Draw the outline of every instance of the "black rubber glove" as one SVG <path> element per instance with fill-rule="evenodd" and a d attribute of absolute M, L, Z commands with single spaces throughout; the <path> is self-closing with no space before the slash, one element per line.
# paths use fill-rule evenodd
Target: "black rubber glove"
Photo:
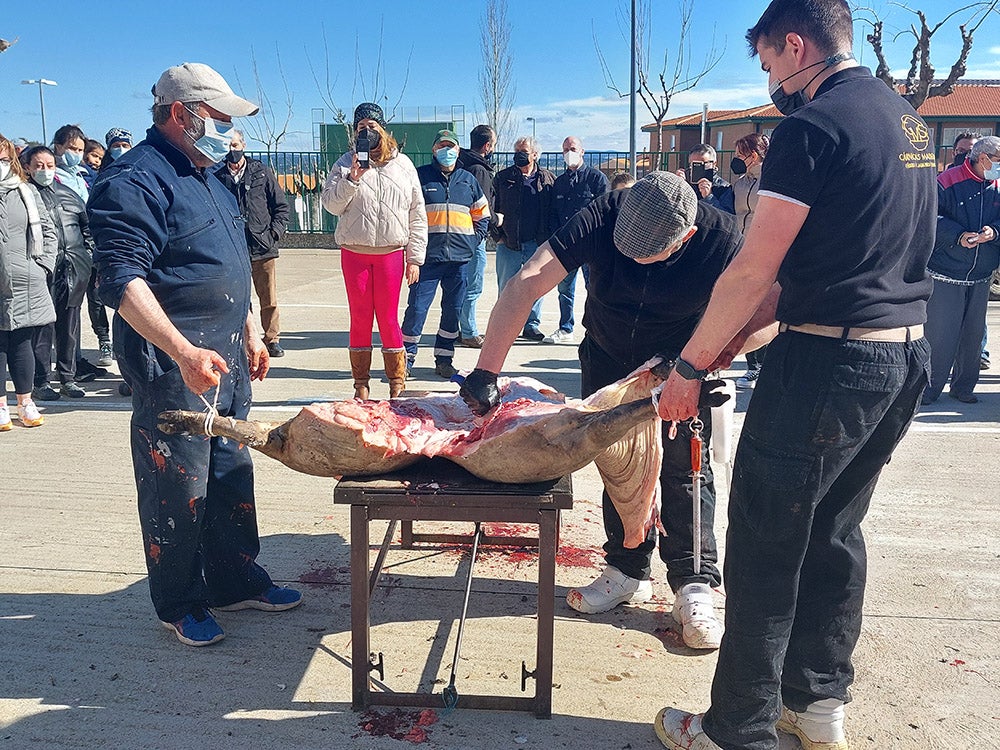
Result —
<path fill-rule="evenodd" d="M 730 394 L 721 389 L 724 385 L 725 381 L 721 379 L 708 379 L 701 382 L 701 386 L 698 405 L 699 409 L 717 407 L 729 400 Z"/>
<path fill-rule="evenodd" d="M 475 414 L 481 416 L 500 403 L 500 394 L 497 384 L 498 374 L 482 369 L 474 369 L 466 378 L 459 392 L 463 399 Z"/>

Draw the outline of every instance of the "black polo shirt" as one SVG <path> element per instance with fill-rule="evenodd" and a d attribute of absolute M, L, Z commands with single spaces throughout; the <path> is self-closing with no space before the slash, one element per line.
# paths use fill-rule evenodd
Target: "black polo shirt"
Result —
<path fill-rule="evenodd" d="M 782 288 L 777 311 L 778 320 L 791 324 L 814 323 L 834 326 L 887 328 L 924 323 L 932 285 L 925 268 L 933 246 L 937 208 L 935 144 L 922 120 L 909 104 L 861 66 L 837 72 L 821 84 L 813 101 L 779 123 L 773 135 L 760 180 L 759 195 L 787 199 L 809 207 L 808 217 L 790 248 L 777 276 Z"/>
<path fill-rule="evenodd" d="M 716 280 L 742 246 L 742 238 L 734 217 L 699 201 L 695 223 L 699 230 L 668 260 L 646 265 L 640 264 L 618 252 L 613 240 L 613 230 L 621 205 L 630 190 L 615 190 L 596 199 L 572 218 L 549 239 L 549 246 L 568 272 L 584 264 L 591 268 L 583 322 L 588 334 L 608 354 L 631 367 L 637 366 L 657 353 L 674 356 L 684 347 L 704 313 Z"/>

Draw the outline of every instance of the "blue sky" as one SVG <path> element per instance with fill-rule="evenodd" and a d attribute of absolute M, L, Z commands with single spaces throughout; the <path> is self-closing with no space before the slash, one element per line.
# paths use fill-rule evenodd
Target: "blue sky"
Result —
<path fill-rule="evenodd" d="M 111 126 L 127 127 L 138 135 L 149 126 L 150 87 L 165 68 L 187 60 L 211 64 L 249 98 L 257 99 L 250 57 L 253 48 L 264 87 L 284 119 L 285 94 L 277 63 L 276 47 L 293 100 L 293 117 L 284 148 L 311 149 L 313 108 L 326 107 L 310 68 L 310 58 L 322 84 L 329 70 L 334 101 L 347 111 L 372 93 L 371 76 L 382 26 L 382 58 L 388 98 L 410 111 L 464 105 L 469 128 L 479 112 L 479 20 L 486 0 L 457 0 L 444 6 L 424 0 L 382 0 L 376 3 L 291 1 L 282 3 L 250 1 L 223 6 L 199 0 L 174 0 L 168 3 L 70 3 L 60 0 L 50 3 L 23 3 L 0 19 L 0 38 L 20 40 L 0 56 L 0 132 L 9 137 L 41 138 L 38 86 L 22 86 L 20 80 L 44 77 L 60 84 L 44 89 L 48 137 L 59 125 L 74 122 L 99 141 Z M 618 26 L 625 4 L 616 0 L 508 0 L 508 14 L 513 26 L 511 75 L 516 86 L 515 116 L 519 132 L 530 134 L 534 117 L 537 136 L 545 150 L 558 150 L 565 135 L 580 135 L 588 149 L 628 149 L 628 106 L 606 86 L 594 47 L 593 29 L 620 84 L 627 87 L 628 49 Z M 704 57 L 713 37 L 724 59 L 694 90 L 675 96 L 668 117 L 691 113 L 707 102 L 712 109 L 749 107 L 767 102 L 766 77 L 746 54 L 743 36 L 768 3 L 696 0 L 692 52 L 695 63 Z M 1000 17 L 994 16 L 979 29 L 969 63 L 968 78 L 1000 78 Z M 672 0 L 653 0 L 651 56 L 655 73 L 664 50 L 677 48 L 678 3 Z M 940 76 L 947 73 L 960 48 L 957 17 L 935 36 L 931 54 Z M 869 4 L 885 18 L 887 34 L 907 27 L 916 17 L 894 3 L 877 1 Z M 960 4 L 953 0 L 916 0 L 912 3 L 936 22 Z M 907 67 L 912 36 L 893 45 L 891 62 L 899 69 Z M 857 25 L 855 55 L 874 68 L 874 56 L 862 38 L 868 27 Z M 79 14 L 77 31 L 67 30 L 71 12 Z M 640 125 L 652 120 L 640 102 L 638 110 Z M 331 64 L 325 65 L 324 28 Z M 358 80 L 357 69 L 365 71 L 366 87 Z"/>

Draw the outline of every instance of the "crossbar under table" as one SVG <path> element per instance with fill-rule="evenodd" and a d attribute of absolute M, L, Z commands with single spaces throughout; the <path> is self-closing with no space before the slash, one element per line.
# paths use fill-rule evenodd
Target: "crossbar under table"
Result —
<path fill-rule="evenodd" d="M 527 677 L 535 677 L 535 697 L 459 695 L 458 707 L 498 710 L 533 710 L 538 718 L 551 717 L 555 580 L 555 568 L 560 511 L 573 507 L 571 476 L 533 484 L 505 484 L 483 481 L 446 459 L 431 459 L 400 471 L 372 477 L 343 477 L 334 488 L 334 503 L 351 505 L 350 557 L 351 561 L 352 709 L 362 710 L 372 705 L 442 707 L 442 696 L 432 693 L 377 692 L 371 689 L 371 671 L 381 671 L 381 654 L 377 662 L 370 645 L 370 602 L 398 520 L 404 523 L 404 546 L 437 538 L 433 535 L 412 533 L 413 521 L 510 523 L 538 525 L 539 575 L 538 579 L 536 665 L 534 672 L 522 673 L 522 691 Z M 373 520 L 386 520 L 390 522 L 373 569 L 369 567 L 369 523 Z M 480 543 L 523 544 L 534 540 L 486 537 Z M 448 541 L 471 541 L 472 537 L 449 537 Z"/>

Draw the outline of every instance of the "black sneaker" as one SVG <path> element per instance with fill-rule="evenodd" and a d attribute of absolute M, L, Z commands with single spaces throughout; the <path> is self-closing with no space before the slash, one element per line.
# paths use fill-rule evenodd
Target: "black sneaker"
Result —
<path fill-rule="evenodd" d="M 282 357 L 286 354 L 284 350 L 277 341 L 266 344 L 267 350 L 271 358 L 277 358 Z"/>
<path fill-rule="evenodd" d="M 86 392 L 78 385 L 74 382 L 63 383 L 60 389 L 60 394 L 69 398 L 82 398 L 86 396 Z"/>
<path fill-rule="evenodd" d="M 118 388 L 118 392 L 121 396 L 130 397 L 132 394 L 132 389 L 129 384 L 123 381 L 119 384 Z"/>
<path fill-rule="evenodd" d="M 76 369 L 76 380 L 79 382 L 90 382 L 99 377 L 103 377 L 108 374 L 108 370 L 104 368 L 95 366 L 86 359 L 78 359 Z"/>
<path fill-rule="evenodd" d="M 47 384 L 32 389 L 32 399 L 38 401 L 56 401 L 60 399 L 60 393 L 56 391 Z"/>
<path fill-rule="evenodd" d="M 525 327 L 522 332 L 520 338 L 529 340 L 531 341 L 540 342 L 544 340 L 545 336 L 541 331 L 536 328 L 531 328 Z"/>

